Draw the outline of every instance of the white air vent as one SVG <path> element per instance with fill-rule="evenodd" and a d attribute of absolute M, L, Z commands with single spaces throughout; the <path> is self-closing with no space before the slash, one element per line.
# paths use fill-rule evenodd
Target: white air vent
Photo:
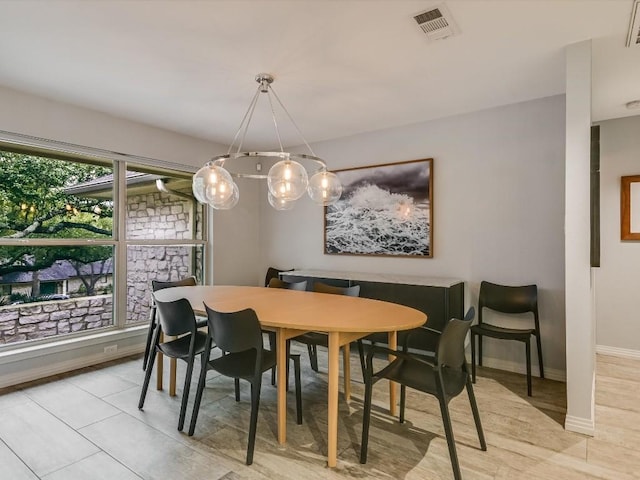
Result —
<path fill-rule="evenodd" d="M 636 47 L 640 46 L 640 0 L 635 0 L 633 5 L 631 14 L 629 30 L 627 38 L 626 47 Z"/>
<path fill-rule="evenodd" d="M 460 32 L 445 4 L 440 4 L 428 10 L 412 16 L 421 30 L 427 37 L 429 41 L 443 39 Z"/>

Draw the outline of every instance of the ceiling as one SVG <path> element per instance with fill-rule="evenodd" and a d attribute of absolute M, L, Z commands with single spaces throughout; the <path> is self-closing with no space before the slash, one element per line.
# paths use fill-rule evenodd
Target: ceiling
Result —
<path fill-rule="evenodd" d="M 253 76 L 264 71 L 276 77 L 273 87 L 310 143 L 565 93 L 564 46 L 593 38 L 593 121 L 639 114 L 624 107 L 628 101 L 640 99 L 640 47 L 624 47 L 634 0 L 449 0 L 445 2 L 461 34 L 429 43 L 412 16 L 442 2 L 427 0 L 247 0 L 88 1 L 82 0 L 14 1 L 0 0 L 0 85 L 224 144 L 230 144 L 257 86 Z M 245 146 L 251 149 L 273 148 L 276 143 L 266 99 L 261 98 Z M 289 122 L 277 114 L 285 146 L 303 143 Z"/>

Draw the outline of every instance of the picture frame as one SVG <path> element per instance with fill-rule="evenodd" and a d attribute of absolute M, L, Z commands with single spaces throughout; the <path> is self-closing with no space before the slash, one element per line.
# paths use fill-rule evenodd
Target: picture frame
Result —
<path fill-rule="evenodd" d="M 333 171 L 343 184 L 343 192 L 339 201 L 324 208 L 324 253 L 331 255 L 359 255 L 389 257 L 433 258 L 433 158 L 364 166 Z"/>
<path fill-rule="evenodd" d="M 640 240 L 640 175 L 635 175 L 631 176 L 621 176 L 621 240 Z"/>

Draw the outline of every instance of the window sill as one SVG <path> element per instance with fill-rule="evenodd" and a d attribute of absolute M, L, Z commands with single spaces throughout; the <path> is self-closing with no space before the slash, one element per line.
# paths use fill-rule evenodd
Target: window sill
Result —
<path fill-rule="evenodd" d="M 144 325 L 138 325 L 123 329 L 111 330 L 83 336 L 63 339 L 41 344 L 31 345 L 0 352 L 0 370 L 4 372 L 0 377 L 0 388 L 6 387 L 74 370 L 142 352 L 144 348 L 148 327 Z M 116 346 L 116 351 L 105 349 Z"/>

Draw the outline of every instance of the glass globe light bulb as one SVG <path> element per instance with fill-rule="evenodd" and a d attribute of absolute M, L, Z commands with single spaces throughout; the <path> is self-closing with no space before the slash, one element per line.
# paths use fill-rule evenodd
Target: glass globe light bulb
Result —
<path fill-rule="evenodd" d="M 295 200 L 287 200 L 279 198 L 274 197 L 269 191 L 268 193 L 268 200 L 270 205 L 275 209 L 281 211 L 291 210 L 295 204 Z"/>
<path fill-rule="evenodd" d="M 339 179 L 334 173 L 326 171 L 320 171 L 312 176 L 309 182 L 308 189 L 308 193 L 312 200 L 317 203 L 324 206 L 330 205 L 338 201 L 342 194 L 343 188 Z"/>
<path fill-rule="evenodd" d="M 195 198 L 201 203 L 210 203 L 213 201 L 220 203 L 226 201 L 232 193 L 230 186 L 234 182 L 230 174 L 224 169 L 209 162 L 195 173 L 192 182 L 192 188 Z M 224 186 L 223 188 L 218 188 Z"/>
<path fill-rule="evenodd" d="M 308 184 L 308 176 L 306 170 L 300 163 L 287 159 L 275 163 L 270 169 L 267 177 L 267 181 L 270 194 L 277 199 L 288 201 L 293 201 L 299 199 L 306 191 Z"/>
<path fill-rule="evenodd" d="M 218 210 L 227 210 L 231 209 L 236 206 L 239 200 L 239 189 L 236 183 L 232 181 L 231 189 L 232 187 L 232 193 L 227 200 L 223 202 L 219 202 L 215 204 L 211 204 L 212 207 Z"/>

